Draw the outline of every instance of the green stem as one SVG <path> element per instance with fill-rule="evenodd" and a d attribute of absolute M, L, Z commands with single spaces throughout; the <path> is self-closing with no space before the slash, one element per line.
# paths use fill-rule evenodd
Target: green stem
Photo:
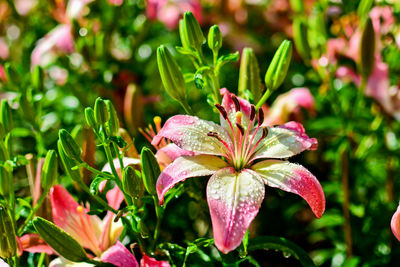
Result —
<path fill-rule="evenodd" d="M 186 100 L 184 101 L 186 102 L 180 102 L 181 105 L 185 111 L 188 115 L 192 115 L 194 114 L 191 108 L 188 104 Z"/>
<path fill-rule="evenodd" d="M 42 252 L 44 253 L 41 253 L 38 261 L 37 267 L 41 267 L 44 266 L 44 262 L 46 254 L 47 253 Z"/>
<path fill-rule="evenodd" d="M 111 175 L 107 173 L 103 172 L 100 171 L 92 167 L 85 162 L 84 161 L 82 166 L 88 170 L 98 175 L 104 176 L 110 178 L 110 179 L 114 179 L 114 175 Z"/>
<path fill-rule="evenodd" d="M 154 232 L 153 241 L 153 249 L 155 248 L 157 241 L 161 225 L 161 223 L 163 215 L 163 211 L 161 207 L 159 206 L 158 199 L 156 195 L 152 195 L 153 199 L 156 213 L 157 221 L 156 227 Z"/>
<path fill-rule="evenodd" d="M 39 199 L 38 200 L 34 208 L 33 208 L 28 216 L 24 222 L 19 228 L 18 231 L 18 235 L 22 235 L 24 230 L 24 229 L 29 222 L 36 213 L 45 199 L 47 195 L 48 192 L 43 192 Z"/>
<path fill-rule="evenodd" d="M 131 221 L 124 217 L 121 217 L 121 220 L 130 227 L 136 238 L 136 239 L 138 242 L 141 249 L 145 250 L 146 246 L 145 247 L 145 243 L 142 237 L 141 238 L 141 234 L 136 231 L 133 226 Z"/>
<path fill-rule="evenodd" d="M 100 204 L 106 209 L 116 214 L 118 213 L 118 210 L 115 209 L 108 205 L 108 203 L 103 200 L 103 199 L 98 196 L 91 193 L 89 188 L 88 188 L 86 184 L 85 184 L 81 181 L 77 181 L 77 182 L 83 190 L 87 193 L 92 197 Z"/>
<path fill-rule="evenodd" d="M 271 94 L 272 92 L 271 90 L 267 88 L 262 97 L 259 101 L 256 106 L 256 108 L 260 108 L 267 100 Z"/>

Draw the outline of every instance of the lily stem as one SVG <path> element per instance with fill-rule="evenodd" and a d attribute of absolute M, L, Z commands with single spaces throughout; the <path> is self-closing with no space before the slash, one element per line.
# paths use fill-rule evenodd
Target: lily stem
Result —
<path fill-rule="evenodd" d="M 91 193 L 89 188 L 88 188 L 86 184 L 85 184 L 81 181 L 77 181 L 77 182 L 82 189 L 92 197 L 100 204 L 106 209 L 116 214 L 118 213 L 118 210 L 115 209 L 108 205 L 108 203 L 103 200 L 103 199 L 98 196 Z"/>
<path fill-rule="evenodd" d="M 33 208 L 28 216 L 24 222 L 20 227 L 18 230 L 18 235 L 22 235 L 23 231 L 26 226 L 30 221 L 42 204 L 46 197 L 48 193 L 48 191 L 45 192 L 44 191 L 38 200 L 34 208 Z"/>
<path fill-rule="evenodd" d="M 260 108 L 267 100 L 271 94 L 272 92 L 271 90 L 267 88 L 262 97 L 258 102 L 256 106 L 256 108 Z"/>
<path fill-rule="evenodd" d="M 156 227 L 154 232 L 153 241 L 153 249 L 155 248 L 157 241 L 161 225 L 161 223 L 163 215 L 163 211 L 158 202 L 157 196 L 156 195 L 152 195 L 153 199 L 156 213 L 157 221 Z"/>

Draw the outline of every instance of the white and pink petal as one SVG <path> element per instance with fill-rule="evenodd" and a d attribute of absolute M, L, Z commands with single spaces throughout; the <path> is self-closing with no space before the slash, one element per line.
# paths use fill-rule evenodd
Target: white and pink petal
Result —
<path fill-rule="evenodd" d="M 264 181 L 266 185 L 278 188 L 282 190 L 300 195 L 305 200 L 306 200 L 315 215 L 319 218 L 321 217 L 325 210 L 325 198 L 323 190 L 319 182 L 314 175 L 310 173 L 307 169 L 300 165 L 291 163 L 286 161 L 274 160 L 265 160 L 255 164 L 251 167 Z"/>
<path fill-rule="evenodd" d="M 396 238 L 400 241 L 400 205 L 399 205 L 391 220 L 391 229 Z"/>
<path fill-rule="evenodd" d="M 114 265 L 118 267 L 139 267 L 139 265 L 136 259 L 133 255 L 121 242 L 117 241 L 116 244 L 111 247 L 106 251 L 102 254 L 101 259 L 104 262 L 112 263 Z"/>
<path fill-rule="evenodd" d="M 227 167 L 216 172 L 210 179 L 207 186 L 207 199 L 210 211 L 212 221 L 215 244 L 220 251 L 224 253 L 228 253 L 239 246 L 250 224 L 257 214 L 264 198 L 265 188 L 263 181 L 254 171 L 247 169 L 237 172 L 232 167 Z"/>
<path fill-rule="evenodd" d="M 176 184 L 188 178 L 203 176 L 208 176 L 214 174 L 218 170 L 227 166 L 227 163 L 221 159 L 215 156 L 207 155 L 199 155 L 195 156 L 183 156 L 178 158 L 171 164 L 166 167 L 160 175 L 157 181 L 156 187 L 159 199 L 161 204 L 162 204 L 164 200 L 164 196 L 170 188 L 171 188 Z"/>

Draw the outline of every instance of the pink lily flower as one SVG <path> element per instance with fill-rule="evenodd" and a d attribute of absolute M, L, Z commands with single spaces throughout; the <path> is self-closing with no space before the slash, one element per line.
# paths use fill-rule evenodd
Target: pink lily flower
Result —
<path fill-rule="evenodd" d="M 54 223 L 72 236 L 85 248 L 91 251 L 97 257 L 106 262 L 109 262 L 121 267 L 128 266 L 138 266 L 136 259 L 122 244 L 117 241 L 123 229 L 122 222 L 113 223 L 114 214 L 109 211 L 103 220 L 96 216 L 87 214 L 88 209 L 78 204 L 67 191 L 61 185 L 55 185 L 50 192 L 50 198 L 52 206 L 53 218 Z M 113 208 L 118 208 L 119 204 L 118 201 L 114 201 L 108 193 L 107 199 Z M 58 264 L 63 264 L 67 261 L 64 259 L 57 259 L 52 266 L 66 266 Z M 128 265 L 121 264 L 124 262 L 129 263 Z"/>
<path fill-rule="evenodd" d="M 301 124 L 294 122 L 290 122 L 278 127 L 266 127 L 261 125 L 264 120 L 264 112 L 259 108 L 258 112 L 249 102 L 223 90 L 224 95 L 222 105 L 216 105 L 220 113 L 220 125 L 193 116 L 183 115 L 178 115 L 169 119 L 161 130 L 153 140 L 155 146 L 163 137 L 169 139 L 181 148 L 199 154 L 192 156 L 183 156 L 178 158 L 164 169 L 158 179 L 156 187 L 160 203 L 162 205 L 166 192 L 176 184 L 188 178 L 202 176 L 211 176 L 207 186 L 207 199 L 212 221 L 215 243 L 218 249 L 224 253 L 228 253 L 239 246 L 250 224 L 257 214 L 263 200 L 265 192 L 264 184 L 297 194 L 306 200 L 317 217 L 321 217 L 325 208 L 325 197 L 321 186 L 317 179 L 303 166 L 283 160 L 308 149 L 314 150 L 317 146 L 317 139 L 307 137 Z"/>
<path fill-rule="evenodd" d="M 391 229 L 396 238 L 400 241 L 400 205 L 399 205 L 391 220 Z"/>
<path fill-rule="evenodd" d="M 140 266 L 143 267 L 171 267 L 171 265 L 166 261 L 158 261 L 155 259 L 146 255 L 147 254 L 143 254 L 143 256 L 140 262 Z"/>

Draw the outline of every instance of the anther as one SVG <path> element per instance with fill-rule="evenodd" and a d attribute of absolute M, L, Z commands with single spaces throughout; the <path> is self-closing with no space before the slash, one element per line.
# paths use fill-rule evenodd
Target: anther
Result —
<path fill-rule="evenodd" d="M 256 113 L 254 104 L 253 106 L 252 104 L 251 106 L 250 121 L 253 121 L 255 117 Z"/>
<path fill-rule="evenodd" d="M 236 125 L 238 129 L 241 133 L 243 136 L 244 134 L 244 129 L 242 125 L 238 123 L 236 123 Z"/>
<path fill-rule="evenodd" d="M 219 111 L 221 115 L 222 115 L 225 120 L 227 119 L 227 113 L 225 109 L 221 105 L 217 104 L 215 104 L 215 106 Z"/>
<path fill-rule="evenodd" d="M 231 97 L 232 101 L 234 102 L 235 108 L 236 111 L 240 111 L 240 105 L 239 101 L 236 96 L 232 94 Z"/>
<path fill-rule="evenodd" d="M 263 123 L 264 119 L 264 113 L 261 107 L 260 109 L 259 107 L 258 112 L 258 125 L 261 125 Z"/>
<path fill-rule="evenodd" d="M 267 127 L 263 127 L 263 133 L 261 139 L 265 138 L 268 134 L 268 128 Z"/>
<path fill-rule="evenodd" d="M 213 137 L 219 140 L 220 142 L 221 140 L 221 139 L 218 134 L 219 133 L 213 132 L 209 132 L 208 131 L 207 136 Z"/>
<path fill-rule="evenodd" d="M 123 212 L 121 209 L 117 214 L 115 218 L 114 219 L 115 224 L 117 221 L 118 223 L 118 220 L 122 217 L 123 213 Z"/>

